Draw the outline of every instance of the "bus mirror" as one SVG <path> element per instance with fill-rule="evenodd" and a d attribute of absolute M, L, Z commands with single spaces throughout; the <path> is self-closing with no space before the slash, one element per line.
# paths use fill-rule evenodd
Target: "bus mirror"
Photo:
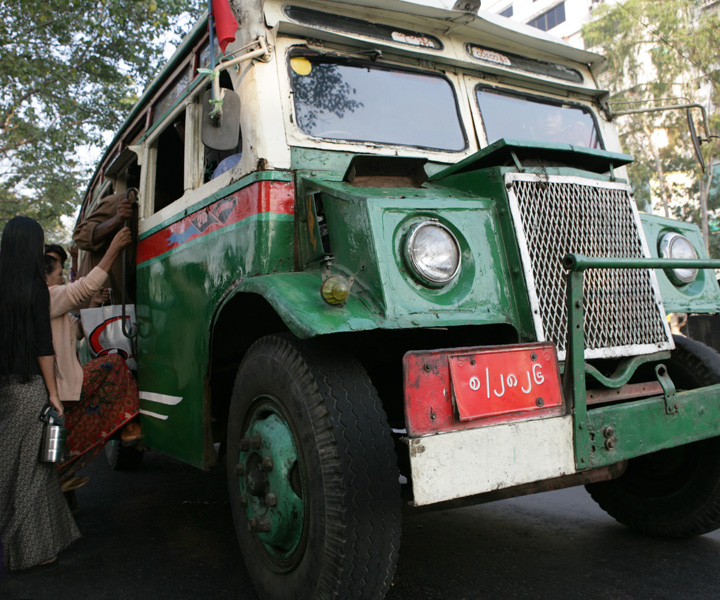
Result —
<path fill-rule="evenodd" d="M 240 99 L 237 93 L 231 90 L 222 89 L 222 110 L 220 116 L 210 116 L 215 107 L 210 101 L 213 93 L 209 89 L 204 95 L 202 105 L 202 124 L 201 137 L 204 145 L 215 150 L 233 150 L 237 147 L 240 128 Z"/>
<path fill-rule="evenodd" d="M 704 174 L 705 172 L 705 163 L 702 154 L 700 146 L 700 141 L 697 134 L 696 129 L 690 108 L 686 108 L 689 129 L 695 153 L 695 154 Z"/>
<path fill-rule="evenodd" d="M 701 143 L 709 142 L 710 140 L 720 138 L 715 135 L 710 135 L 708 125 L 707 111 L 703 105 L 696 103 L 689 103 L 689 100 L 686 104 L 637 108 L 628 110 L 616 111 L 611 107 L 611 104 L 619 105 L 630 104 L 636 104 L 636 102 L 607 103 L 608 115 L 611 120 L 622 115 L 631 115 L 685 109 L 687 117 L 689 129 L 696 157 L 702 169 L 703 173 L 705 172 L 705 164 L 700 147 Z M 693 108 L 700 110 L 702 114 L 702 123 L 705 135 L 702 139 L 698 137 L 694 121 L 691 112 Z M 657 100 L 677 100 L 677 98 L 659 99 Z M 681 98 L 683 101 L 688 99 Z"/>

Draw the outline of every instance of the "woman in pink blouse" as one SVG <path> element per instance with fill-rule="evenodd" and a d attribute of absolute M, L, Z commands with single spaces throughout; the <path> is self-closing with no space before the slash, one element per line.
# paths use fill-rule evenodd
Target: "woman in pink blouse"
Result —
<path fill-rule="evenodd" d="M 65 462 L 57 466 L 64 491 L 74 489 L 87 482 L 87 478 L 75 478 L 74 473 L 92 460 L 115 432 L 128 424 L 138 413 L 138 391 L 134 380 L 123 359 L 117 355 L 109 355 L 96 358 L 81 367 L 76 351 L 79 324 L 77 318 L 69 313 L 84 307 L 102 287 L 114 262 L 122 249 L 131 243 L 131 231 L 125 226 L 114 237 L 102 259 L 86 276 L 65 285 L 61 263 L 46 255 L 46 269 L 50 298 L 50 315 L 57 365 L 58 394 L 65 408 L 65 417 L 68 434 L 66 445 Z M 133 436 L 138 436 L 137 425 L 133 424 Z"/>

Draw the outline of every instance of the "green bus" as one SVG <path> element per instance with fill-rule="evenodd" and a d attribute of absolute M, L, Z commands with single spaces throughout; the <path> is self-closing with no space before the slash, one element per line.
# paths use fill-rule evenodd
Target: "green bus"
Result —
<path fill-rule="evenodd" d="M 226 461 L 229 493 L 239 544 L 260 598 L 382 598 L 391 584 L 399 551 L 402 512 L 427 507 L 446 508 L 582 484 L 606 512 L 633 529 L 663 536 L 701 535 L 720 525 L 720 358 L 701 343 L 670 333 L 667 313 L 718 313 L 720 293 L 698 228 L 643 212 L 636 207 L 616 129 L 596 77 L 604 58 L 491 14 L 427 7 L 396 0 L 251 0 L 235 4 L 237 35 L 215 65 L 206 19 L 202 19 L 146 91 L 108 148 L 88 189 L 80 218 L 108 195 L 138 188 L 138 214 L 135 274 L 136 355 L 144 445 L 203 469 Z"/>

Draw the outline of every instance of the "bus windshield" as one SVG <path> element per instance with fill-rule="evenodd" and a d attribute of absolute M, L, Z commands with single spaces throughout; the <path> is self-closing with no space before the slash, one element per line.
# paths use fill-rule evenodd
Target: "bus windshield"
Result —
<path fill-rule="evenodd" d="M 545 142 L 562 142 L 574 145 L 598 149 L 603 147 L 592 113 L 586 108 L 579 105 L 564 104 L 543 99 L 493 90 L 478 86 L 476 90 L 476 96 L 482 117 L 488 145 L 502 138 L 522 139 Z"/>
<path fill-rule="evenodd" d="M 289 59 L 297 124 L 305 133 L 317 137 L 353 141 L 412 146 L 447 151 L 463 151 L 467 145 L 452 86 L 444 77 L 432 74 L 388 69 L 375 66 L 342 63 L 321 58 L 296 56 Z"/>

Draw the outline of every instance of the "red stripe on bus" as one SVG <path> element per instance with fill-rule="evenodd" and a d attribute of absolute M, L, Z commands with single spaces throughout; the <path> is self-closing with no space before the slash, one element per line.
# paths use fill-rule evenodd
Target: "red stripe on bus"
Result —
<path fill-rule="evenodd" d="M 294 214 L 294 184 L 290 182 L 262 181 L 252 184 L 197 211 L 140 241 L 137 250 L 137 260 L 138 264 L 159 256 L 188 242 L 243 220 L 251 216 L 263 213 Z"/>

